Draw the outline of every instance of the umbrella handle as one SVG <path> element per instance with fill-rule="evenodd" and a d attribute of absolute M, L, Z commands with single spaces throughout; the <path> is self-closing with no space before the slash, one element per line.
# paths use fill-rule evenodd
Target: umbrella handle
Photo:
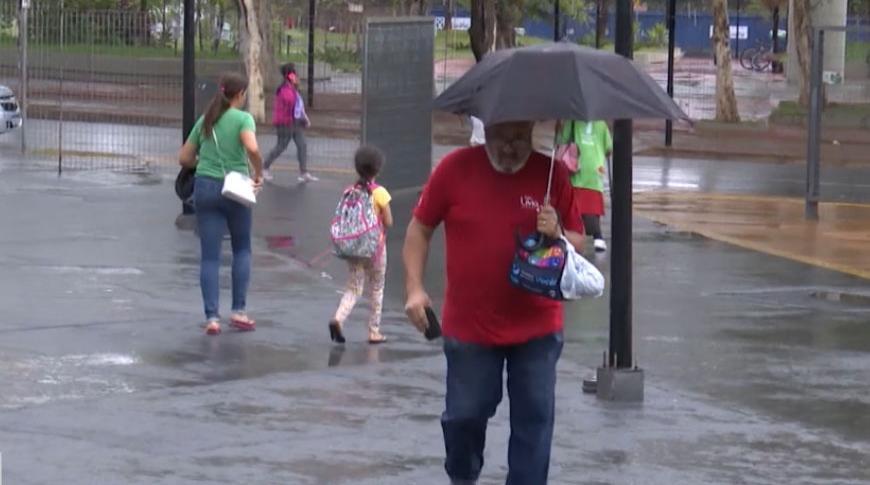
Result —
<path fill-rule="evenodd" d="M 553 178 L 554 172 L 555 160 L 556 148 L 559 134 L 557 129 L 554 138 L 553 147 L 551 153 L 551 157 L 548 176 L 547 189 L 544 201 L 544 206 L 550 205 L 552 185 Z"/>

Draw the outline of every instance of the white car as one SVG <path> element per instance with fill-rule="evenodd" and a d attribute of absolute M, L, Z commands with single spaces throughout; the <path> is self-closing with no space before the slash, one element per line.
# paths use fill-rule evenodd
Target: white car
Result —
<path fill-rule="evenodd" d="M 0 85 L 0 134 L 9 132 L 22 126 L 22 119 L 19 105 L 13 91 L 4 85 Z"/>

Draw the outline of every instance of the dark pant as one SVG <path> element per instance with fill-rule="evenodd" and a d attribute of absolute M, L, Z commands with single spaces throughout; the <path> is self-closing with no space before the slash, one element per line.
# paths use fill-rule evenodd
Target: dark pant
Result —
<path fill-rule="evenodd" d="M 502 399 L 503 375 L 506 363 L 508 393 L 510 401 L 510 421 L 511 431 L 508 454 L 509 471 L 506 485 L 543 485 L 547 482 L 554 418 L 556 367 L 563 344 L 563 335 L 559 332 L 518 345 L 494 347 L 463 343 L 445 337 L 444 347 L 447 363 L 447 383 L 446 410 L 441 417 L 446 449 L 445 470 L 454 483 L 472 483 L 478 479 L 482 468 L 487 424 Z"/>
<path fill-rule="evenodd" d="M 219 318 L 219 272 L 221 261 L 222 244 L 224 235 L 228 229 L 231 237 L 233 257 L 232 264 L 232 311 L 237 312 L 244 312 L 246 307 L 246 296 L 250 278 L 251 266 L 251 244 L 252 210 L 221 195 L 223 180 L 197 176 L 195 180 L 194 198 L 199 235 L 201 242 L 201 262 L 200 281 L 206 319 Z"/>
<path fill-rule="evenodd" d="M 590 235 L 595 239 L 603 239 L 600 220 L 602 216 L 594 215 L 582 215 L 582 219 L 586 233 Z"/>
<path fill-rule="evenodd" d="M 304 127 L 300 123 L 300 121 L 293 125 L 276 125 L 278 139 L 276 144 L 265 160 L 265 168 L 269 169 L 274 162 L 287 148 L 292 138 L 296 145 L 300 172 L 303 174 L 307 173 L 307 144 Z"/>

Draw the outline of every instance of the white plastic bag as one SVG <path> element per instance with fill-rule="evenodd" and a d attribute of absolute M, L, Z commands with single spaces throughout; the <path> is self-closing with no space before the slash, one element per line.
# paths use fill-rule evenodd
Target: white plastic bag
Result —
<path fill-rule="evenodd" d="M 226 173 L 221 193 L 224 197 L 237 202 L 247 207 L 251 207 L 256 204 L 256 195 L 254 189 L 253 182 L 251 178 L 239 172 L 231 171 Z"/>
<path fill-rule="evenodd" d="M 566 261 L 561 281 L 561 289 L 563 296 L 566 300 L 573 300 L 588 297 L 599 297 L 603 295 L 605 284 L 605 279 L 601 272 L 591 263 L 578 253 L 571 243 L 564 236 L 563 239 L 567 247 Z"/>

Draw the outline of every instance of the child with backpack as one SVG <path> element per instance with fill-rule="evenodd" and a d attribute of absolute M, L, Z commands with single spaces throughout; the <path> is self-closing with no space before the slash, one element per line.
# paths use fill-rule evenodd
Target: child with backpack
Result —
<path fill-rule="evenodd" d="M 343 325 L 362 293 L 367 283 L 371 307 L 368 342 L 372 344 L 384 343 L 387 339 L 380 331 L 380 324 L 386 272 L 386 229 L 392 226 L 393 219 L 390 207 L 391 196 L 385 188 L 376 184 L 375 180 L 384 165 L 384 154 L 373 146 L 363 146 L 356 151 L 354 159 L 355 167 L 359 180 L 345 191 L 338 205 L 331 229 L 336 255 L 348 262 L 349 277 L 345 291 L 334 316 L 328 325 L 332 342 L 344 344 Z"/>

